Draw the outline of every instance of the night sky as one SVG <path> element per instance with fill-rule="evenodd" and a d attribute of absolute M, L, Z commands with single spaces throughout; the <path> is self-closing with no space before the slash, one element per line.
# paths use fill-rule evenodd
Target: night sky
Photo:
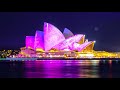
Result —
<path fill-rule="evenodd" d="M 30 36 L 34 35 L 36 30 L 43 30 L 43 25 L 45 21 L 54 25 L 63 32 L 63 31 L 65 27 L 69 29 L 75 34 L 85 34 L 87 39 L 90 40 L 96 40 L 95 46 L 94 49 L 96 50 L 115 51 L 120 51 L 120 12 L 0 12 L 0 49 L 18 49 L 25 46 L 25 37 L 26 35 Z"/>

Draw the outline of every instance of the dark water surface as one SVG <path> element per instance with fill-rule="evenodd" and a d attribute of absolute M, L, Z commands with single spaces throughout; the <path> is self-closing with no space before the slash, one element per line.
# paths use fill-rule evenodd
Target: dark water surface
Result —
<path fill-rule="evenodd" d="M 38 60 L 36 61 L 0 61 L 0 78 L 119 78 L 120 76 L 120 61 L 116 60 L 112 61 L 114 60 Z"/>

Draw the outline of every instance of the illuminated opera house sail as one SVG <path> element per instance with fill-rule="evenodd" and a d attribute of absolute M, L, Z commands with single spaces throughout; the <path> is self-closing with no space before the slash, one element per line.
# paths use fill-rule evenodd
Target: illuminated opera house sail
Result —
<path fill-rule="evenodd" d="M 74 35 L 69 29 L 65 28 L 63 32 L 63 33 L 56 27 L 53 25 L 49 23 L 45 22 L 44 23 L 43 31 L 41 31 L 37 30 L 35 34 L 35 36 L 26 36 L 26 42 L 25 40 L 26 46 L 26 48 L 30 48 L 36 51 L 37 51 L 41 50 L 46 52 L 51 50 L 66 51 L 66 50 L 69 51 L 78 51 L 80 52 L 86 50 L 93 50 L 94 45 L 95 41 L 88 41 L 88 39 L 85 39 L 85 35 L 83 34 L 78 34 Z"/>

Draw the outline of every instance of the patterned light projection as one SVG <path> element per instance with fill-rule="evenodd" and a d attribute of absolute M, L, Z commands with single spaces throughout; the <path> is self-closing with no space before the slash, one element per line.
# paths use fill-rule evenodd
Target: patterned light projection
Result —
<path fill-rule="evenodd" d="M 44 50 L 44 35 L 43 31 L 39 31 L 37 30 L 35 34 L 35 38 L 34 47 L 35 51 L 37 49 L 40 49 Z"/>
<path fill-rule="evenodd" d="M 74 37 L 70 37 L 57 45 L 52 48 L 58 48 L 56 49 L 61 50 L 68 49 L 73 50 L 73 48 L 71 47 L 73 43 L 79 43 L 84 35 L 82 34 L 78 34 L 76 35 L 72 36 Z"/>
<path fill-rule="evenodd" d="M 70 37 L 74 36 L 74 35 L 69 29 L 65 28 L 63 34 L 66 39 Z"/>
<path fill-rule="evenodd" d="M 49 23 L 44 22 L 44 24 L 43 31 L 38 31 L 38 30 L 36 31 L 35 36 L 26 36 L 26 48 L 30 47 L 34 49 L 34 50 L 41 49 L 44 51 L 48 51 L 53 49 L 54 51 L 54 49 L 59 50 L 75 50 L 79 51 L 88 50 L 86 49 L 92 50 L 94 46 L 95 41 L 94 43 L 94 41 L 89 41 L 89 43 L 87 38 L 85 41 L 85 35 L 81 34 L 78 34 L 74 35 L 69 29 L 65 28 L 63 34 L 62 33 L 60 30 L 53 25 Z"/>
<path fill-rule="evenodd" d="M 34 43 L 35 37 L 33 36 L 26 36 L 26 48 L 30 48 L 34 49 Z"/>
<path fill-rule="evenodd" d="M 49 50 L 54 46 L 60 43 L 61 41 L 62 43 L 65 39 L 65 38 L 61 31 L 57 28 L 51 24 L 45 22 L 44 25 L 44 43 L 45 51 L 48 51 Z"/>
<path fill-rule="evenodd" d="M 85 36 L 84 34 L 79 42 L 77 43 L 82 44 L 85 42 Z"/>
<path fill-rule="evenodd" d="M 77 50 L 80 51 L 84 50 L 85 49 L 91 45 L 94 45 L 95 41 L 90 41 L 88 42 L 87 42 L 79 46 L 78 46 Z M 92 49 L 91 47 L 90 49 Z"/>

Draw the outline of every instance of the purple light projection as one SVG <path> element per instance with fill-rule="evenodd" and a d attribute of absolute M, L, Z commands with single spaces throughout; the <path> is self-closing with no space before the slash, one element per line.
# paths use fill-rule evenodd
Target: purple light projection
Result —
<path fill-rule="evenodd" d="M 35 34 L 35 38 L 34 47 L 35 50 L 39 48 L 43 49 L 44 51 L 44 35 L 43 31 L 39 31 L 37 30 Z"/>
<path fill-rule="evenodd" d="M 51 24 L 44 22 L 44 43 L 45 51 L 48 51 L 49 50 L 54 46 L 60 43 L 61 41 L 62 43 L 65 39 L 65 38 L 61 31 L 57 28 Z"/>
<path fill-rule="evenodd" d="M 60 30 L 53 25 L 48 23 L 44 22 L 44 32 L 42 31 L 36 31 L 35 36 L 26 36 L 26 45 L 27 49 L 29 47 L 36 49 L 38 49 L 39 48 L 44 50 L 47 51 L 53 48 L 60 50 L 66 50 L 64 49 L 72 50 L 76 50 L 81 51 L 94 42 L 95 41 L 88 42 L 87 38 L 85 42 L 84 43 L 83 38 L 85 38 L 85 35 L 81 34 L 79 34 L 73 35 L 73 34 L 69 29 L 65 28 L 63 34 L 62 33 Z M 67 39 L 65 39 L 66 35 L 67 35 Z M 64 36 L 65 34 L 65 37 Z"/>
<path fill-rule="evenodd" d="M 29 47 L 33 49 L 34 49 L 34 43 L 35 37 L 33 36 L 26 36 L 26 48 L 30 48 Z"/>
<path fill-rule="evenodd" d="M 66 39 L 70 37 L 74 36 L 74 35 L 69 29 L 65 28 L 63 34 Z"/>
<path fill-rule="evenodd" d="M 80 41 L 84 35 L 82 34 L 79 34 L 75 35 L 71 37 L 70 37 L 57 45 L 52 48 L 57 48 L 59 50 L 68 49 L 73 50 L 74 48 L 75 47 L 71 47 L 73 43 L 77 43 L 80 42 Z M 79 45 L 80 45 L 80 44 L 79 43 Z"/>
<path fill-rule="evenodd" d="M 81 44 L 75 43 L 74 42 L 71 46 L 72 50 L 77 50 L 80 45 Z"/>

